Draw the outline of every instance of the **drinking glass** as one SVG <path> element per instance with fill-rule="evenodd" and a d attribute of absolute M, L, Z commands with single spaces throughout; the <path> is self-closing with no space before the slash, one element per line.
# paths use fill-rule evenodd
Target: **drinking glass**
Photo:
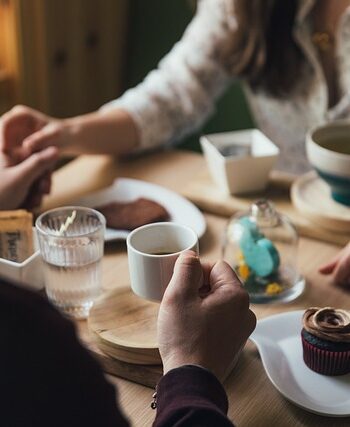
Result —
<path fill-rule="evenodd" d="M 92 209 L 83 207 L 69 206 L 48 211 L 39 216 L 36 222 L 36 226 L 41 254 L 43 259 L 45 284 L 46 293 L 50 301 L 62 311 L 72 317 L 80 319 L 86 318 L 95 299 L 99 295 L 101 287 L 101 260 L 103 256 L 104 245 L 105 219 L 103 215 Z"/>

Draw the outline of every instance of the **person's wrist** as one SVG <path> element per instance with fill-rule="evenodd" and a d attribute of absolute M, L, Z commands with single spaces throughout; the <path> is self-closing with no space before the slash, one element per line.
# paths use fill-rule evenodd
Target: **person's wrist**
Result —
<path fill-rule="evenodd" d="M 189 354 L 177 353 L 173 351 L 170 356 L 162 356 L 163 366 L 163 373 L 164 375 L 172 370 L 186 365 L 190 365 L 199 366 L 205 369 L 210 370 L 206 365 L 204 361 L 195 354 Z"/>

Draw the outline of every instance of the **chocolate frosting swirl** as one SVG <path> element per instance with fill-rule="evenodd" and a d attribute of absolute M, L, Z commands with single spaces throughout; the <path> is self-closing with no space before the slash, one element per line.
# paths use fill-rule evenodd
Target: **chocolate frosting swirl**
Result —
<path fill-rule="evenodd" d="M 306 310 L 303 316 L 303 326 L 306 331 L 319 338 L 335 342 L 350 342 L 350 311 L 328 307 L 323 308 L 313 307 Z"/>

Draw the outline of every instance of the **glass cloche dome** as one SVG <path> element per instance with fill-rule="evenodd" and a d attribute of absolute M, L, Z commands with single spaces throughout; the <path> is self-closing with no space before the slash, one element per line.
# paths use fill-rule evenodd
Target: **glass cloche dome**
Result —
<path fill-rule="evenodd" d="M 223 258 L 234 268 L 249 294 L 252 303 L 268 303 L 276 301 L 282 302 L 291 301 L 300 295 L 304 291 L 305 282 L 298 272 L 297 267 L 298 235 L 293 225 L 287 217 L 277 212 L 273 204 L 266 200 L 259 200 L 251 206 L 250 210 L 236 214 L 230 219 L 226 228 L 223 243 Z"/>

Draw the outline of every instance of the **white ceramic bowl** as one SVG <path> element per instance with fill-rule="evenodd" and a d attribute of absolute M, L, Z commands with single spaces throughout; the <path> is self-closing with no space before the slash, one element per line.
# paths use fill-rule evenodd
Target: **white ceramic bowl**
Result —
<path fill-rule="evenodd" d="M 40 290 L 44 288 L 44 281 L 42 264 L 42 260 L 39 249 L 35 228 L 33 228 L 34 246 L 35 252 L 28 258 L 21 263 L 19 263 L 0 258 L 0 275 L 5 278 L 12 280 L 34 290 Z"/>
<path fill-rule="evenodd" d="M 325 142 L 329 143 L 340 139 L 347 138 L 350 144 L 350 120 L 341 120 L 321 126 L 311 130 L 306 137 L 306 146 L 307 156 L 311 164 L 316 170 L 322 179 L 328 183 L 331 189 L 333 199 L 343 204 L 350 205 L 350 155 L 337 152 L 322 146 Z"/>
<path fill-rule="evenodd" d="M 268 182 L 269 174 L 275 163 L 279 154 L 279 148 L 260 131 L 256 129 L 221 133 L 202 136 L 200 142 L 212 177 L 214 181 L 225 193 L 232 194 L 241 194 L 255 192 L 263 190 L 266 186 Z M 226 156 L 220 151 L 229 147 L 238 147 L 242 148 L 247 147 L 249 154 Z"/>

